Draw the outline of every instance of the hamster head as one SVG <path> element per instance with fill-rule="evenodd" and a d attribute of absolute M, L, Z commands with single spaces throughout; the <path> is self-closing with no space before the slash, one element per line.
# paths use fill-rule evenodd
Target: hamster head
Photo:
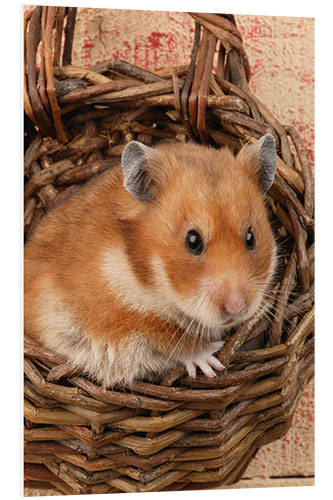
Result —
<path fill-rule="evenodd" d="M 137 249 L 146 265 L 146 279 L 154 293 L 163 301 L 165 310 L 175 310 L 201 325 L 213 329 L 231 327 L 247 319 L 255 313 L 264 301 L 266 292 L 274 271 L 276 260 L 276 246 L 265 208 L 264 195 L 273 182 L 276 165 L 275 141 L 271 135 L 266 135 L 254 144 L 244 146 L 236 157 L 227 149 L 217 150 L 213 148 L 192 144 L 159 145 L 155 150 L 134 141 L 126 146 L 122 159 L 125 189 L 131 194 L 136 207 L 137 223 L 132 226 L 132 232 L 136 234 Z"/>

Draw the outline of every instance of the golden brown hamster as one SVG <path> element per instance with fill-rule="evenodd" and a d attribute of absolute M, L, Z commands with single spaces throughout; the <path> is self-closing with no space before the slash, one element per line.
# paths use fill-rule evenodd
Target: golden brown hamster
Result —
<path fill-rule="evenodd" d="M 266 135 L 254 144 L 244 146 L 235 157 L 227 148 L 219 149 L 193 144 L 166 144 L 151 148 L 133 140 L 125 147 L 119 167 L 90 182 L 77 193 L 46 215 L 25 246 L 25 328 L 27 333 L 38 342 L 62 355 L 97 381 L 108 387 L 118 384 L 131 384 L 134 380 L 164 372 L 179 363 L 185 365 L 190 376 L 195 377 L 197 366 L 208 378 L 224 368 L 213 354 L 222 347 L 225 331 L 246 320 L 260 308 L 276 266 L 276 246 L 266 211 L 264 196 L 273 181 L 276 165 L 275 141 L 271 135 Z"/>

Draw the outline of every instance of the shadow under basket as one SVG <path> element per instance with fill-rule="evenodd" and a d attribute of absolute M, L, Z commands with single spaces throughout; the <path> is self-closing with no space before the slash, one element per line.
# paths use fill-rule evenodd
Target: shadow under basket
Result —
<path fill-rule="evenodd" d="M 189 64 L 152 73 L 118 59 L 111 59 L 86 70 L 70 65 L 76 14 L 76 8 L 36 6 L 25 15 L 25 78 L 24 95 L 25 117 L 25 202 L 24 227 L 27 240 L 45 213 L 60 203 L 88 179 L 118 164 L 125 144 L 134 139 L 152 146 L 160 141 L 194 141 L 218 147 L 226 146 L 237 152 L 244 143 L 255 141 L 267 132 L 275 136 L 278 159 L 275 181 L 267 196 L 271 219 L 281 256 L 270 325 L 260 316 L 241 325 L 217 355 L 226 368 L 212 381 L 201 375 L 194 381 L 178 368 L 155 382 L 138 381 L 129 389 L 106 390 L 80 373 L 74 373 L 62 358 L 25 337 L 25 486 L 37 488 L 54 488 L 64 494 L 164 491 L 213 488 L 237 482 L 260 447 L 282 437 L 290 427 L 296 406 L 314 370 L 314 317 L 313 302 L 314 219 L 313 176 L 308 155 L 296 130 L 290 126 L 283 126 L 249 89 L 250 68 L 233 15 L 190 14 L 195 24 L 193 48 Z M 261 350 L 240 350 L 241 346 L 260 335 L 266 340 Z"/>

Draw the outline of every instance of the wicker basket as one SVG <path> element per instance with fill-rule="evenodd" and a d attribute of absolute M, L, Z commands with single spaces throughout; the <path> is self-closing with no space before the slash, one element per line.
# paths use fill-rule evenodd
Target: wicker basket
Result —
<path fill-rule="evenodd" d="M 227 368 L 212 381 L 201 375 L 193 382 L 179 368 L 156 382 L 137 381 L 130 390 L 105 390 L 81 374 L 71 371 L 65 360 L 25 337 L 25 485 L 36 487 L 53 487 L 64 494 L 157 491 L 212 488 L 237 482 L 260 447 L 283 436 L 290 427 L 296 405 L 314 371 L 314 339 L 313 284 L 314 234 L 313 179 L 309 159 L 295 128 L 282 126 L 266 107 L 249 91 L 250 68 L 233 15 L 191 14 L 195 21 L 194 45 L 189 65 L 152 73 L 115 58 L 87 70 L 71 66 L 71 55 L 75 24 L 76 8 L 37 7 L 25 16 L 25 78 L 24 95 L 25 117 L 25 204 L 24 227 L 27 240 L 45 212 L 77 190 L 78 185 L 118 163 L 124 144 L 134 138 L 147 144 L 169 140 L 184 141 L 189 139 L 218 146 L 227 145 L 236 152 L 245 141 L 254 141 L 269 131 L 276 139 L 278 157 L 277 176 L 267 196 L 273 224 L 283 256 L 280 263 L 280 278 L 275 288 L 276 300 L 270 327 L 261 319 L 245 323 L 231 337 L 217 356 Z M 241 351 L 242 344 L 264 333 L 266 342 L 262 349 Z M 213 58 L 218 52 L 217 68 L 213 73 Z"/>

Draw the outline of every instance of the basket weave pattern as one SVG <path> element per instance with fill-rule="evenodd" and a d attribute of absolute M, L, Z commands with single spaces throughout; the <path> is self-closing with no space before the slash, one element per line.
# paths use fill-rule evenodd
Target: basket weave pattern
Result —
<path fill-rule="evenodd" d="M 64 200 L 84 182 L 117 164 L 126 143 L 135 139 L 150 145 L 158 141 L 187 140 L 228 147 L 237 152 L 245 142 L 253 141 L 270 132 L 276 140 L 278 158 L 276 179 L 267 196 L 272 222 L 282 254 L 271 325 L 261 317 L 249 320 L 235 331 L 218 355 L 226 369 L 212 381 L 201 375 L 192 381 L 181 368 L 153 381 L 137 381 L 130 390 L 106 390 L 71 368 L 62 358 L 25 337 L 25 485 L 37 487 L 52 486 L 64 494 L 153 491 L 212 488 L 238 481 L 260 447 L 283 436 L 290 427 L 295 408 L 314 370 L 314 299 L 313 295 L 314 223 L 313 177 L 308 155 L 296 130 L 290 126 L 283 126 L 249 90 L 250 67 L 233 15 L 190 14 L 195 21 L 194 41 L 190 64 L 153 73 L 115 58 L 88 69 L 71 66 L 71 56 L 76 14 L 76 8 L 36 7 L 25 16 L 25 63 L 24 86 L 25 125 L 25 199 L 24 227 L 27 240 L 44 213 Z M 241 351 L 242 344 L 264 334 L 266 341 L 262 349 Z"/>

